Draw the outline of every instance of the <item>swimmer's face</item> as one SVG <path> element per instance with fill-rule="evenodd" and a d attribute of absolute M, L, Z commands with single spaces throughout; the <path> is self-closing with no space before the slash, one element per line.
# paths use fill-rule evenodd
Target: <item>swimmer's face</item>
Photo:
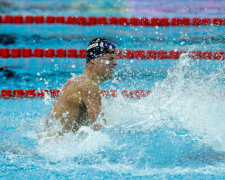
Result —
<path fill-rule="evenodd" d="M 117 64 L 118 64 L 116 58 L 116 53 L 112 54 L 106 53 L 108 54 L 103 55 L 95 60 L 94 59 L 95 63 L 96 67 L 97 65 L 98 71 L 101 75 L 102 76 L 107 79 L 112 78 L 114 73 L 114 69 Z"/>

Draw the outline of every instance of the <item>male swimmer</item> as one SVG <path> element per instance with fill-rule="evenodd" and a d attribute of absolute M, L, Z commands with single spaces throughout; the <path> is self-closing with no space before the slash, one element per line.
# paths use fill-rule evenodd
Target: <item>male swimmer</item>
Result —
<path fill-rule="evenodd" d="M 117 64 L 115 52 L 115 48 L 114 44 L 110 42 L 103 38 L 96 38 L 91 40 L 87 48 L 86 57 L 86 69 L 81 75 L 75 76 L 68 80 L 64 86 L 58 98 L 54 104 L 51 110 L 50 114 L 50 118 L 54 118 L 62 123 L 62 131 L 59 132 L 59 136 L 70 131 L 75 132 L 82 126 L 88 126 L 92 127 L 95 131 L 100 130 L 103 126 L 95 121 L 100 115 L 106 126 L 106 121 L 102 112 L 101 111 L 101 107 L 100 84 L 105 81 L 113 77 L 114 69 Z M 48 119 L 46 123 L 49 128 L 50 124 Z"/>

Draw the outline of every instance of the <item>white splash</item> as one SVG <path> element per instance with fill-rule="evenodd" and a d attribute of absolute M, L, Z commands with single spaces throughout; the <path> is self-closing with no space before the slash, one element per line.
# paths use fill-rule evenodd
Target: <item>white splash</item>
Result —
<path fill-rule="evenodd" d="M 43 135 L 41 139 L 39 140 L 38 151 L 41 156 L 43 156 L 52 161 L 58 161 L 63 160 L 70 159 L 74 157 L 82 155 L 95 153 L 102 147 L 107 146 L 111 146 L 111 141 L 109 136 L 99 131 L 97 132 L 94 131 L 88 127 L 81 127 L 77 133 L 75 134 L 71 132 L 66 134 L 62 136 L 53 136 L 49 137 L 44 134 Z"/>
<path fill-rule="evenodd" d="M 225 76 L 223 69 L 225 69 L 224 66 L 214 70 L 216 71 L 207 74 L 195 67 L 196 64 L 192 62 L 187 55 L 183 55 L 180 59 L 177 65 L 169 69 L 167 78 L 161 83 L 157 83 L 149 97 L 136 101 L 131 101 L 120 96 L 116 99 L 112 101 L 103 101 L 104 112 L 107 117 L 110 126 L 116 128 L 130 129 L 139 127 L 143 130 L 153 130 L 158 127 L 163 126 L 176 129 L 178 127 L 183 128 L 188 130 L 193 139 L 210 146 L 215 150 L 220 151 L 225 151 L 225 98 L 224 93 L 225 89 L 224 84 L 219 83 L 219 79 L 223 79 Z"/>

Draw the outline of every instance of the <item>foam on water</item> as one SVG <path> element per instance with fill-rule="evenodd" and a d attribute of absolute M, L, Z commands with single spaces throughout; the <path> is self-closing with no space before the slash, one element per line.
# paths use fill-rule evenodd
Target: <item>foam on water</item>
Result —
<path fill-rule="evenodd" d="M 105 146 L 111 146 L 111 141 L 109 136 L 100 132 L 95 132 L 91 129 L 88 127 L 81 127 L 77 133 L 78 134 L 70 133 L 63 135 L 65 136 L 57 137 L 42 137 L 39 141 L 38 152 L 39 150 L 40 156 L 41 155 L 53 161 L 68 160 L 66 159 L 71 158 L 79 156 L 79 155 L 92 154 L 96 153 L 99 149 Z"/>
<path fill-rule="evenodd" d="M 190 135 L 194 138 L 213 147 L 216 151 L 225 151 L 225 143 L 224 139 L 225 135 L 225 126 L 223 126 L 225 117 L 225 98 L 224 93 L 225 87 L 224 83 L 220 82 L 219 80 L 225 78 L 224 66 L 209 74 L 207 74 L 197 69 L 193 69 L 193 68 L 187 56 L 183 56 L 177 66 L 169 69 L 168 72 L 168 76 L 162 84 L 156 86 L 152 95 L 148 99 L 157 110 L 163 110 L 166 117 L 171 116 L 173 120 L 173 126 L 176 128 L 174 125 L 179 125 L 188 130 Z"/>

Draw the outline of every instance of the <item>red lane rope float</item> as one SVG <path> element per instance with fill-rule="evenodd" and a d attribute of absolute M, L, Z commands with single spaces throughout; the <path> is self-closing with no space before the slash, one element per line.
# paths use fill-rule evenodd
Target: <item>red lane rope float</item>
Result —
<path fill-rule="evenodd" d="M 19 89 L 12 90 L 8 89 L 4 89 L 0 91 L 0 99 L 12 99 L 31 98 L 42 98 L 46 96 L 49 96 L 53 98 L 58 97 L 60 90 L 58 89 L 50 89 L 52 90 L 45 89 L 39 89 L 41 90 L 29 89 L 25 90 Z M 103 97 L 108 98 L 115 98 L 121 95 L 126 98 L 134 98 L 138 99 L 146 97 L 153 91 L 149 90 L 125 90 L 110 90 L 104 89 L 100 92 Z M 217 97 L 225 97 L 225 92 L 221 92 L 223 91 L 217 93 L 209 91 L 208 94 Z"/>
<path fill-rule="evenodd" d="M 50 24 L 65 24 L 85 26 L 104 25 L 109 25 L 132 26 L 165 26 L 163 27 L 172 26 L 207 26 L 211 25 L 218 26 L 224 26 L 225 24 L 225 18 L 210 18 L 206 17 L 202 18 L 196 17 L 193 18 L 185 17 L 180 18 L 178 17 L 169 18 L 165 17 L 161 18 L 155 17 L 150 18 L 144 17 L 139 18 L 135 17 L 128 18 L 126 17 L 92 17 L 94 16 L 89 17 L 79 16 L 80 17 L 70 16 L 66 17 L 62 16 L 30 16 L 14 15 L 16 16 L 10 15 L 6 15 L 4 16 L 0 15 L 0 24 L 45 24 L 43 23 Z"/>
<path fill-rule="evenodd" d="M 47 95 L 54 98 L 58 96 L 60 92 L 60 90 L 56 89 L 46 90 L 48 89 L 39 89 L 41 90 L 29 89 L 25 90 L 19 89 L 12 90 L 8 89 L 2 89 L 0 93 L 0 98 L 7 99 L 27 98 L 33 98 L 38 97 L 42 98 Z M 135 98 L 139 99 L 145 97 L 147 97 L 151 92 L 149 89 L 148 91 L 142 90 L 133 90 L 135 91 L 127 90 L 120 91 L 116 90 L 107 90 L 103 89 L 102 91 L 101 89 L 101 95 L 104 97 L 108 98 L 112 97 L 113 98 L 117 97 L 120 92 L 124 98 Z"/>
<path fill-rule="evenodd" d="M 31 57 L 42 58 L 86 58 L 86 49 L 50 49 L 52 48 L 47 49 L 43 49 L 39 48 L 35 49 L 27 48 L 22 49 L 18 48 L 8 49 L 10 48 L 0 48 L 0 58 L 22 58 L 20 57 L 27 58 Z M 179 58 L 182 53 L 186 53 L 188 52 L 184 50 L 182 51 L 173 50 L 169 51 L 163 50 L 155 51 L 157 50 L 145 50 L 147 51 L 141 50 L 116 50 L 116 54 L 118 59 L 153 59 L 151 60 L 158 59 L 175 59 L 173 60 L 179 59 Z M 217 51 L 213 52 L 208 50 L 206 51 L 200 51 L 197 50 L 189 52 L 189 57 L 193 59 L 203 59 L 208 60 L 212 59 L 217 60 L 224 60 L 225 58 L 225 51 Z"/>

